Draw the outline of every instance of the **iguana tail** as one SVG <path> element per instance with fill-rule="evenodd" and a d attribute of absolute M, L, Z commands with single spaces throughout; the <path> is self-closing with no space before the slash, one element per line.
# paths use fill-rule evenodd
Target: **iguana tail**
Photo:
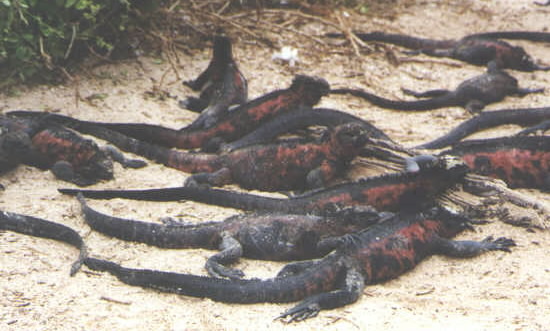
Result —
<path fill-rule="evenodd" d="M 95 199 L 108 199 L 119 198 L 148 201 L 172 201 L 187 200 L 226 207 L 247 210 L 275 210 L 283 212 L 288 211 L 289 199 L 280 199 L 230 191 L 217 189 L 208 189 L 192 187 L 174 187 L 170 188 L 139 190 L 90 190 L 68 189 L 57 189 L 61 193 L 71 195 L 76 195 L 81 192 L 84 197 Z"/>
<path fill-rule="evenodd" d="M 110 261 L 88 257 L 83 263 L 92 270 L 109 272 L 123 282 L 130 285 L 154 289 L 164 292 L 172 293 L 201 298 L 207 297 L 217 301 L 223 302 L 249 304 L 263 302 L 290 302 L 299 300 L 316 293 L 327 291 L 334 288 L 339 273 L 336 271 L 320 272 L 316 269 L 294 276 L 290 276 L 265 280 L 254 279 L 250 280 L 232 280 L 152 270 L 148 269 L 137 269 L 127 268 Z"/>
<path fill-rule="evenodd" d="M 393 34 L 381 32 L 369 32 L 371 33 L 354 32 L 357 37 L 364 41 L 384 42 L 415 50 L 419 50 L 437 48 L 450 48 L 455 41 L 453 40 L 437 40 L 414 37 L 401 34 Z M 325 36 L 336 38 L 345 36 L 342 33 L 329 33 Z"/>
<path fill-rule="evenodd" d="M 169 226 L 161 224 L 115 217 L 101 213 L 88 206 L 82 194 L 78 196 L 84 218 L 88 225 L 93 229 L 104 234 L 128 241 L 140 242 L 146 244 L 164 248 L 201 248 L 216 249 L 219 240 L 217 222 L 201 223 L 194 225 L 180 225 Z"/>
<path fill-rule="evenodd" d="M 467 36 L 467 38 L 477 37 L 482 38 L 503 39 L 520 40 L 525 40 L 537 42 L 550 42 L 550 33 L 546 32 L 522 31 L 498 31 L 496 32 L 489 32 L 472 34 Z"/>
<path fill-rule="evenodd" d="M 438 149 L 453 144 L 474 133 L 480 131 L 490 128 L 506 124 L 512 124 L 524 126 L 529 126 L 537 124 L 550 119 L 550 107 L 543 107 L 541 108 L 509 109 L 505 110 L 487 111 L 481 113 L 475 117 L 468 120 L 462 123 L 445 135 L 431 141 L 415 147 L 419 149 Z"/>
<path fill-rule="evenodd" d="M 424 100 L 408 101 L 398 101 L 386 99 L 360 89 L 339 88 L 341 89 L 332 89 L 330 93 L 333 94 L 348 94 L 362 98 L 375 105 L 384 108 L 397 110 L 418 111 L 424 111 L 453 106 L 458 106 L 459 104 L 455 99 L 454 94 L 448 94 Z"/>
<path fill-rule="evenodd" d="M 66 226 L 61 224 L 30 216 L 8 212 L 0 211 L 0 229 L 12 231 L 33 236 L 61 241 L 71 245 L 79 249 L 80 253 L 78 259 L 71 265 L 70 275 L 73 276 L 80 268 L 84 260 L 87 256 L 87 248 L 81 236 L 74 230 Z"/>

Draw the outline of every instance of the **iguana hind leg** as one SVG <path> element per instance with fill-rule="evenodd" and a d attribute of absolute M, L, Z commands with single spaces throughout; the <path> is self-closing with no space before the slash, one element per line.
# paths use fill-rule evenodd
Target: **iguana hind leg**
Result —
<path fill-rule="evenodd" d="M 245 274 L 240 270 L 227 267 L 224 265 L 234 263 L 243 255 L 243 249 L 241 244 L 233 237 L 223 233 L 222 240 L 219 247 L 221 251 L 208 259 L 205 266 L 209 274 L 213 277 L 221 278 L 226 277 L 232 279 L 241 279 Z"/>
<path fill-rule="evenodd" d="M 365 280 L 362 274 L 358 270 L 350 269 L 346 271 L 345 276 L 342 281 L 339 289 L 324 293 L 322 293 L 308 297 L 297 305 L 289 309 L 279 316 L 277 319 L 281 319 L 288 323 L 295 321 L 302 321 L 309 318 L 317 316 L 318 312 L 322 310 L 338 308 L 348 304 L 350 304 L 358 300 L 365 286 Z"/>
<path fill-rule="evenodd" d="M 463 257 L 463 258 L 476 256 L 488 251 L 499 250 L 507 252 L 510 252 L 510 247 L 515 246 L 514 240 L 503 237 L 496 239 L 490 236 L 481 241 L 458 241 L 442 238 L 437 238 L 436 248 L 439 253 L 447 256 L 456 257 Z"/>

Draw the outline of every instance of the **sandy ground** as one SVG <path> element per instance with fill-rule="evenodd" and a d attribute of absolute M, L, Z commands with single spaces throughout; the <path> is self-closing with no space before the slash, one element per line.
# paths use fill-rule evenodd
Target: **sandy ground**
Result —
<path fill-rule="evenodd" d="M 464 234 L 460 238 L 481 239 L 489 235 L 513 237 L 518 244 L 511 254 L 495 252 L 469 260 L 457 260 L 438 256 L 430 258 L 408 274 L 383 284 L 367 287 L 357 303 L 339 309 L 321 312 L 317 318 L 287 326 L 272 319 L 292 304 L 231 305 L 200 299 L 176 296 L 124 285 L 111 276 L 83 271 L 69 278 L 69 266 L 77 254 L 76 250 L 64 244 L 7 232 L 0 233 L 0 328 L 4 330 L 120 330 L 283 329 L 310 329 L 431 330 L 550 330 L 550 232 L 533 231 L 496 222 Z M 380 49 L 360 59 L 349 55 L 349 48 L 338 48 L 331 54 L 297 44 L 289 34 L 287 44 L 299 48 L 301 61 L 293 68 L 271 61 L 271 51 L 240 39 L 235 44 L 235 54 L 249 83 L 251 98 L 288 85 L 295 73 L 323 76 L 334 86 L 362 86 L 390 98 L 407 98 L 400 93 L 401 86 L 419 90 L 445 87 L 452 88 L 465 79 L 481 73 L 483 69 L 448 60 L 433 60 L 419 56 L 420 62 L 405 62 L 397 67 L 391 66 Z M 178 109 L 175 99 L 160 100 L 147 95 L 170 67 L 166 61 L 144 57 L 139 60 L 93 68 L 93 77 L 80 79 L 80 92 L 83 97 L 103 94 L 103 98 L 75 105 L 73 86 L 19 88 L 17 95 L 1 96 L 0 110 L 29 109 L 56 111 L 86 119 L 146 122 L 178 127 L 190 122 L 197 115 Z M 56 188 L 72 186 L 55 179 L 51 173 L 23 166 L 0 178 L 6 189 L 0 196 L 0 209 L 37 216 L 68 225 L 84 235 L 92 256 L 108 258 L 128 266 L 204 274 L 203 263 L 213 252 L 204 250 L 165 250 L 115 240 L 93 232 L 85 225 L 75 199 L 58 194 Z M 421 1 L 402 7 L 394 18 L 351 17 L 350 24 L 364 30 L 382 29 L 438 38 L 455 38 L 471 32 L 511 29 L 548 30 L 550 8 L 540 8 L 527 1 Z M 324 99 L 321 105 L 348 111 L 371 121 L 403 144 L 411 146 L 443 134 L 469 116 L 462 108 L 451 108 L 413 114 L 379 109 L 355 99 L 330 97 Z M 90 202 L 102 212 L 154 221 L 163 216 L 179 216 L 189 221 L 221 220 L 237 211 L 190 203 L 158 203 L 113 200 Z M 98 184 L 93 188 L 138 188 L 171 186 L 183 182 L 185 174 L 154 164 L 139 170 L 126 170 L 117 165 L 115 180 Z M 181 54 L 178 69 L 182 79 L 194 78 L 208 64 L 210 52 L 206 49 L 190 55 Z M 275 274 L 283 264 L 242 259 L 239 265 L 249 276 L 268 277 Z M 550 105 L 550 96 L 549 92 L 520 99 L 510 98 L 487 109 L 496 109 Z M 512 72 L 524 87 L 548 87 L 550 74 L 543 72 L 530 73 Z M 550 45 L 518 42 L 535 57 L 550 65 Z M 169 70 L 162 88 L 179 97 L 191 93 L 182 87 L 173 72 Z M 476 135 L 480 137 L 505 135 L 518 129 L 510 126 Z M 526 193 L 550 204 L 550 195 L 523 189 Z M 312 24 L 302 28 L 309 33 L 320 33 L 319 26 Z"/>

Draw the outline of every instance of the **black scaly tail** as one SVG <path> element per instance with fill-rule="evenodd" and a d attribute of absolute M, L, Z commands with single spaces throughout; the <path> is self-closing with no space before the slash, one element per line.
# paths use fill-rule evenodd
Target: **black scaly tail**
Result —
<path fill-rule="evenodd" d="M 460 105 L 452 92 L 448 94 L 441 96 L 423 100 L 405 101 L 400 101 L 392 100 L 380 97 L 360 89 L 341 88 L 337 89 L 331 89 L 330 94 L 347 94 L 364 99 L 377 106 L 384 108 L 397 110 L 418 111 L 423 111 L 432 110 L 440 108 Z"/>
<path fill-rule="evenodd" d="M 85 258 L 87 258 L 87 248 L 81 236 L 74 230 L 64 225 L 38 218 L 4 211 L 0 211 L 0 229 L 12 231 L 23 234 L 60 241 L 71 245 L 79 249 L 80 251 L 78 259 L 71 265 L 70 274 L 72 277 L 80 268 Z"/>
<path fill-rule="evenodd" d="M 371 33 L 354 32 L 357 37 L 363 41 L 371 42 L 369 41 L 388 43 L 415 50 L 419 50 L 429 48 L 446 48 L 451 47 L 455 40 L 437 40 L 415 37 L 399 34 L 392 34 L 381 32 L 369 32 Z M 344 35 L 340 33 L 329 33 L 324 36 L 335 38 L 344 37 Z"/>

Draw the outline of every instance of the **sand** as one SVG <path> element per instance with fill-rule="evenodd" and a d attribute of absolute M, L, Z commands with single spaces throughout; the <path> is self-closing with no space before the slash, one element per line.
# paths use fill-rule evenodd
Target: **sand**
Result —
<path fill-rule="evenodd" d="M 85 268 L 72 278 L 68 268 L 77 255 L 76 249 L 62 243 L 6 232 L 0 232 L 0 329 L 5 330 L 143 330 L 324 329 L 417 330 L 550 330 L 550 232 L 513 227 L 497 220 L 458 237 L 479 240 L 489 235 L 514 237 L 518 245 L 512 253 L 492 252 L 474 259 L 460 260 L 437 256 L 427 259 L 411 272 L 386 283 L 367 287 L 358 302 L 335 310 L 321 312 L 318 317 L 288 326 L 272 319 L 293 304 L 272 304 L 236 305 L 160 293 L 123 284 L 110 275 L 90 272 Z M 164 58 L 148 57 L 95 67 L 87 74 L 80 75 L 79 89 L 82 97 L 91 101 L 75 103 L 74 85 L 21 87 L 0 99 L 0 111 L 19 109 L 48 110 L 92 120 L 146 122 L 178 128 L 190 122 L 197 115 L 177 108 L 177 99 L 192 93 L 180 85 L 180 79 L 192 79 L 207 65 L 210 55 L 209 48 L 180 55 L 179 80 Z M 414 58 L 421 61 L 405 61 L 396 67 L 390 64 L 380 47 L 373 47 L 374 52 L 357 59 L 347 47 L 335 47 L 333 52 L 320 52 L 313 44 L 305 48 L 290 32 L 279 46 L 288 45 L 299 49 L 300 61 L 293 67 L 271 60 L 272 51 L 241 37 L 235 43 L 235 55 L 249 83 L 249 97 L 255 97 L 274 89 L 287 87 L 295 73 L 323 76 L 334 87 L 359 86 L 390 98 L 405 98 L 399 87 L 415 89 L 453 88 L 465 79 L 482 73 L 484 69 L 446 59 Z M 203 274 L 203 261 L 214 252 L 203 250 L 166 250 L 116 240 L 91 231 L 83 220 L 76 199 L 58 194 L 56 188 L 73 186 L 55 179 L 52 173 L 21 165 L 0 179 L 6 190 L 0 194 L 0 209 L 41 217 L 70 226 L 84 236 L 92 255 L 113 260 L 127 266 Z M 550 7 L 541 8 L 528 1 L 419 1 L 401 6 L 394 16 L 382 17 L 351 15 L 348 23 L 357 29 L 394 31 L 436 38 L 457 38 L 469 33 L 499 30 L 548 30 Z M 409 114 L 377 108 L 357 99 L 342 97 L 323 98 L 322 106 L 344 110 L 367 119 L 408 147 L 438 137 L 471 115 L 459 107 Z M 91 201 L 90 205 L 101 211 L 119 216 L 154 221 L 163 216 L 178 216 L 193 222 L 223 219 L 239 211 L 191 203 L 159 203 L 117 200 Z M 133 170 L 116 166 L 115 180 L 98 184 L 93 188 L 144 188 L 180 185 L 187 175 L 152 163 L 143 169 Z M 522 98 L 509 98 L 486 109 L 545 106 L 550 104 L 550 91 Z M 243 259 L 238 265 L 250 276 L 267 277 L 274 275 L 284 264 Z M 527 73 L 511 71 L 523 87 L 547 87 L 550 80 L 548 72 Z M 550 45 L 516 41 L 544 63 L 550 65 Z M 502 136 L 517 131 L 518 127 L 506 126 L 474 135 L 480 137 Z M 306 33 L 318 34 L 329 30 L 316 22 L 299 28 Z M 166 71 L 161 88 L 172 96 L 163 100 L 145 93 L 156 89 Z M 550 195 L 534 190 L 520 191 L 549 204 Z M 398 57 L 403 57 L 398 48 L 390 47 Z"/>

